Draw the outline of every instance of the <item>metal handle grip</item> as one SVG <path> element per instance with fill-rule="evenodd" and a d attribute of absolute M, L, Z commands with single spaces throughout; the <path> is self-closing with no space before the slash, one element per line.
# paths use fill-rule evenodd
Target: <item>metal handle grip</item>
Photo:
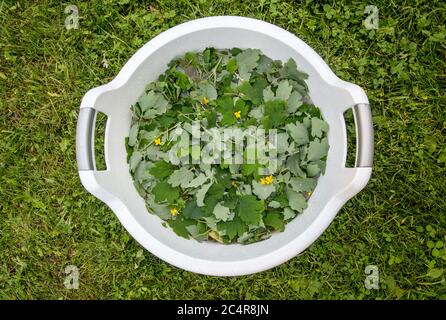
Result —
<path fill-rule="evenodd" d="M 81 171 L 95 170 L 94 147 L 94 142 L 93 144 L 95 126 L 96 114 L 96 110 L 92 108 L 81 108 L 80 111 L 77 123 L 76 136 L 76 155 L 78 170 Z"/>
<path fill-rule="evenodd" d="M 371 110 L 369 104 L 363 103 L 354 105 L 353 112 L 355 121 L 356 133 L 356 162 L 355 167 L 372 167 L 374 150 L 374 135 L 372 117 Z"/>

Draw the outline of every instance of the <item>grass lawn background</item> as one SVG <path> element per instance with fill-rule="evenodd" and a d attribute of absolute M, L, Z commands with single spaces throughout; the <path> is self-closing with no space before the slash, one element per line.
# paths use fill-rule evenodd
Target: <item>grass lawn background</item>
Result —
<path fill-rule="evenodd" d="M 163 0 L 157 1 L 0 1 L 0 298 L 11 299 L 37 298 L 70 299 L 111 298 L 196 299 L 200 298 L 265 299 L 329 298 L 344 299 L 411 299 L 446 298 L 446 206 L 445 165 L 446 7 L 443 1 L 329 1 L 324 5 L 314 2 L 230 0 L 214 1 Z M 303 254 L 272 270 L 249 276 L 220 278 L 198 275 L 172 267 L 141 248 L 123 228 L 111 210 L 84 190 L 78 177 L 75 159 L 75 129 L 80 100 L 87 90 L 110 81 L 140 46 L 161 32 L 182 22 L 211 15 L 236 15 L 253 17 L 273 23 L 294 33 L 315 49 L 339 77 L 362 86 L 367 93 L 372 107 L 375 130 L 375 158 L 373 175 L 367 187 L 344 206 L 326 232 Z M 79 290 L 67 290 L 63 284 L 66 265 L 77 265 L 80 272 Z M 368 30 L 363 26 L 365 5 L 376 5 L 379 10 L 379 30 Z M 367 290 L 364 285 L 366 265 L 377 265 L 380 273 L 380 290 Z M 79 30 L 66 30 L 64 8 L 72 3 L 80 9 Z M 103 64 L 104 57 L 108 62 L 108 69 Z"/>

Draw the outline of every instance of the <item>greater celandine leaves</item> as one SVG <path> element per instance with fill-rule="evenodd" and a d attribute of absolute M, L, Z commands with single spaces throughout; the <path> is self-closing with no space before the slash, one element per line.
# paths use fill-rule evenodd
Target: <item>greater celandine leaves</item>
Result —
<path fill-rule="evenodd" d="M 138 101 L 140 108 L 144 118 L 149 119 L 153 118 L 157 115 L 161 115 L 167 111 L 168 102 L 162 94 L 152 90 L 147 93 L 143 94 Z"/>
<path fill-rule="evenodd" d="M 329 146 L 328 143 L 328 139 L 324 137 L 321 141 L 319 138 L 315 138 L 315 140 L 311 141 L 309 145 L 307 159 L 308 157 L 308 161 L 313 161 L 318 160 L 324 158 L 327 154 Z"/>
<path fill-rule="evenodd" d="M 241 220 L 249 225 L 255 225 L 259 224 L 262 218 L 262 213 L 264 210 L 264 205 L 262 201 L 258 200 L 255 196 L 251 195 L 246 195 L 241 197 L 238 209 L 238 213 Z"/>
<path fill-rule="evenodd" d="M 171 174 L 174 170 L 174 166 L 171 164 L 165 161 L 161 160 L 161 161 L 156 162 L 153 167 L 149 171 L 151 175 L 157 178 L 164 178 L 170 176 Z"/>
<path fill-rule="evenodd" d="M 136 123 L 132 125 L 130 130 L 128 144 L 130 146 L 134 146 L 137 140 L 138 129 L 138 123 Z"/>
<path fill-rule="evenodd" d="M 290 178 L 289 183 L 292 189 L 297 192 L 309 192 L 313 191 L 316 186 L 317 182 L 317 178 L 307 178 L 297 177 L 294 177 Z"/>
<path fill-rule="evenodd" d="M 170 176 L 168 180 L 168 183 L 172 185 L 174 187 L 181 186 L 182 188 L 186 188 L 192 180 L 194 177 L 194 173 L 189 169 L 185 167 L 181 167 L 181 168 L 174 171 Z"/>
<path fill-rule="evenodd" d="M 185 207 L 183 211 L 184 216 L 191 219 L 199 219 L 205 217 L 206 215 L 205 211 L 200 207 L 198 206 L 196 201 L 189 201 Z"/>
<path fill-rule="evenodd" d="M 311 120 L 311 134 L 314 138 L 315 137 L 321 138 L 324 132 L 327 133 L 328 131 L 328 124 L 324 121 L 318 118 L 314 117 L 312 117 Z"/>
<path fill-rule="evenodd" d="M 284 218 L 283 214 L 277 211 L 271 211 L 268 211 L 264 219 L 264 224 L 271 227 L 275 230 L 283 231 L 285 227 Z"/>
<path fill-rule="evenodd" d="M 225 222 L 229 220 L 231 216 L 230 208 L 226 207 L 220 203 L 217 203 L 213 210 L 213 213 L 215 217 L 219 220 L 225 221 Z"/>
<path fill-rule="evenodd" d="M 268 198 L 276 189 L 275 185 L 274 184 L 264 185 L 254 180 L 252 182 L 252 191 L 259 199 L 263 200 Z"/>
<path fill-rule="evenodd" d="M 237 236 L 241 236 L 247 231 L 248 227 L 239 217 L 235 217 L 232 221 L 223 222 L 219 222 L 217 225 L 217 230 L 219 231 L 223 231 L 229 239 L 230 241 L 232 240 Z"/>
<path fill-rule="evenodd" d="M 236 242 L 246 244 L 268 238 L 274 232 L 284 231 L 287 223 L 306 210 L 308 199 L 316 187 L 319 176 L 324 173 L 328 147 L 328 124 L 321 118 L 321 112 L 310 102 L 306 82 L 307 76 L 291 58 L 283 63 L 269 58 L 257 49 L 241 49 L 219 50 L 207 47 L 203 52 L 190 52 L 171 61 L 165 73 L 154 82 L 150 83 L 131 109 L 133 116 L 127 141 L 129 169 L 136 189 L 145 200 L 148 212 L 155 214 L 161 219 L 179 236 L 199 241 L 210 240 L 224 244 Z M 231 127 L 243 129 L 250 127 L 277 130 L 278 169 L 270 175 L 262 175 L 262 171 L 268 167 L 258 157 L 255 163 L 232 164 L 223 162 L 219 164 L 190 163 L 182 161 L 190 156 L 189 160 L 200 160 L 201 154 L 190 154 L 191 149 L 189 141 L 192 121 L 199 121 L 205 132 L 215 128 L 221 129 Z M 174 137 L 170 134 L 176 131 L 178 126 L 185 130 Z M 182 159 L 171 161 L 172 152 Z M 199 147 L 203 148 L 205 141 L 201 140 Z M 243 156 L 246 161 L 247 149 Z"/>
<path fill-rule="evenodd" d="M 166 181 L 162 181 L 155 185 L 155 186 L 152 190 L 153 193 L 155 197 L 155 201 L 158 203 L 161 203 L 165 201 L 168 203 L 172 203 L 179 198 L 179 188 L 177 187 L 173 187 Z"/>
<path fill-rule="evenodd" d="M 298 146 L 308 143 L 309 141 L 308 129 L 301 123 L 299 122 L 295 122 L 297 123 L 290 123 L 286 125 L 286 129 L 290 136 L 291 136 Z"/>
<path fill-rule="evenodd" d="M 241 78 L 245 80 L 249 80 L 251 71 L 257 66 L 257 62 L 259 59 L 260 55 L 260 51 L 257 49 L 246 49 L 240 53 L 236 56 L 236 60 L 238 68 L 240 75 Z"/>

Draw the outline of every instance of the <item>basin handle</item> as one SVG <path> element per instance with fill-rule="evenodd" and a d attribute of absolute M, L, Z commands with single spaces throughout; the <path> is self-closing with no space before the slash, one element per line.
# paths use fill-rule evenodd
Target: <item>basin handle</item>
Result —
<path fill-rule="evenodd" d="M 356 160 L 355 167 L 372 167 L 374 150 L 374 134 L 371 110 L 369 104 L 365 103 L 358 103 L 353 107 L 353 111 L 355 123 L 356 133 Z"/>
<path fill-rule="evenodd" d="M 94 136 L 96 117 L 96 110 L 92 108 L 86 107 L 80 109 L 79 115 L 77 123 L 76 136 L 76 158 L 79 171 L 91 171 L 96 169 L 94 154 Z"/>

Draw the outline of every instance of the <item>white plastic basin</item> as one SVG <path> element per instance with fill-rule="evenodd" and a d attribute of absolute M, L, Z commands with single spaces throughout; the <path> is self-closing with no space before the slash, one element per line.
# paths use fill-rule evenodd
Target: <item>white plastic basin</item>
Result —
<path fill-rule="evenodd" d="M 77 158 L 80 178 L 85 188 L 110 207 L 130 234 L 144 247 L 158 257 L 175 266 L 197 273 L 221 276 L 231 276 L 255 273 L 274 267 L 296 256 L 313 243 L 329 225 L 344 203 L 360 191 L 370 179 L 373 151 L 373 133 L 370 110 L 367 97 L 363 90 L 356 85 L 340 80 L 315 51 L 294 35 L 274 25 L 250 18 L 223 16 L 199 19 L 179 25 L 164 32 L 151 40 L 133 55 L 114 80 L 107 84 L 88 91 L 82 100 L 77 130 Z M 309 74 L 308 84 L 310 96 L 315 105 L 319 107 L 325 120 L 329 123 L 329 150 L 325 175 L 321 176 L 305 211 L 287 224 L 284 232 L 275 233 L 267 240 L 247 245 L 232 244 L 228 245 L 184 239 L 176 235 L 171 229 L 163 227 L 158 217 L 148 213 L 144 202 L 133 185 L 126 158 L 125 138 L 128 134 L 131 121 L 130 107 L 142 93 L 146 84 L 154 80 L 167 69 L 167 64 L 172 58 L 192 50 L 201 50 L 210 46 L 221 48 L 258 48 L 267 56 L 285 61 L 292 57 L 297 63 L 299 68 Z M 94 127 L 96 111 L 104 112 L 108 117 L 105 136 L 105 157 L 107 170 L 96 171 L 93 150 Z M 357 136 L 356 168 L 346 168 L 347 138 L 343 113 L 349 108 L 354 108 Z"/>

